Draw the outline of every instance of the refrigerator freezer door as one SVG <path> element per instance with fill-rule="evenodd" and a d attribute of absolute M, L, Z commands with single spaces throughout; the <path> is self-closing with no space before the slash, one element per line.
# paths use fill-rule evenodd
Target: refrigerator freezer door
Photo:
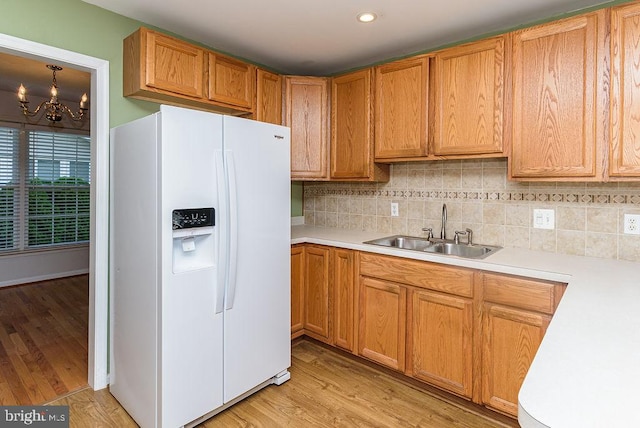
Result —
<path fill-rule="evenodd" d="M 157 427 L 157 381 L 159 338 L 157 334 L 157 325 L 160 297 L 158 285 L 159 281 L 160 259 L 157 212 L 158 208 L 158 170 L 157 125 L 158 115 L 153 115 L 111 130 L 110 164 L 111 190 L 110 207 L 110 316 L 111 322 L 110 391 L 140 426 Z"/>
<path fill-rule="evenodd" d="M 233 303 L 227 298 L 224 327 L 225 344 L 224 355 L 225 374 L 224 381 L 224 401 L 228 402 L 286 369 L 290 366 L 290 145 L 289 128 L 234 117 L 224 116 L 224 147 L 226 158 L 232 156 L 235 175 L 228 180 L 235 183 L 236 215 L 237 229 L 236 282 L 228 286 L 235 289 Z"/>
<path fill-rule="evenodd" d="M 218 183 L 215 165 L 215 154 L 222 149 L 222 116 L 198 111 L 161 106 L 161 178 L 160 231 L 162 246 L 161 329 L 161 365 L 160 378 L 162 427 L 172 427 L 181 426 L 222 405 L 223 354 L 222 350 L 223 332 L 223 313 L 216 314 L 217 298 L 216 288 L 219 253 L 226 250 L 220 240 L 221 221 L 216 220 L 212 235 L 214 242 L 214 262 L 213 267 L 174 273 L 171 268 L 173 253 L 172 212 L 177 209 L 213 207 L 217 215 L 225 211 L 224 183 Z M 194 248 L 185 248 L 191 253 L 210 249 L 198 247 L 197 240 Z"/>

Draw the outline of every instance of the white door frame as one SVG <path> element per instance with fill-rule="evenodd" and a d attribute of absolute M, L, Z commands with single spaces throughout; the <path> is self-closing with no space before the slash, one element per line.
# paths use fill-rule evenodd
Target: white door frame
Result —
<path fill-rule="evenodd" d="M 107 350 L 108 346 L 108 286 L 109 260 L 108 256 L 109 220 L 109 61 L 50 46 L 18 38 L 0 33 L 0 52 L 6 53 L 43 61 L 51 61 L 91 73 L 91 103 L 93 107 L 90 115 L 91 135 L 90 233 L 88 356 L 88 383 L 95 390 L 104 389 L 108 384 Z"/>

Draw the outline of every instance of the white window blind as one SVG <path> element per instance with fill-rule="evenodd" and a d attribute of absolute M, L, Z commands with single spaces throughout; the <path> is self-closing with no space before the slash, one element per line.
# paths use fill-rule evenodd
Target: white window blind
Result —
<path fill-rule="evenodd" d="M 20 205 L 19 172 L 19 158 L 18 154 L 19 144 L 19 131 L 15 129 L 0 127 L 0 251 L 7 250 L 13 250 L 19 247 L 19 242 L 20 218 L 19 211 Z"/>
<path fill-rule="evenodd" d="M 90 142 L 88 137 L 70 134 L 30 131 L 28 140 L 29 154 L 28 184 L 27 185 L 29 206 L 27 211 L 28 231 L 28 247 L 89 241 L 89 223 L 90 217 L 89 194 Z"/>
<path fill-rule="evenodd" d="M 90 206 L 90 140 L 88 136 L 32 130 L 21 131 L 17 129 L 5 127 L 0 129 L 0 251 L 16 251 L 49 246 L 85 242 L 89 240 Z"/>

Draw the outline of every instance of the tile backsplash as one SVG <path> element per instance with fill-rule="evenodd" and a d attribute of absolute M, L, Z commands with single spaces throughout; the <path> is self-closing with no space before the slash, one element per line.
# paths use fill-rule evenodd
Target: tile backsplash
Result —
<path fill-rule="evenodd" d="M 446 204 L 448 213 L 447 238 L 452 238 L 455 230 L 472 229 L 475 243 L 624 260 L 640 261 L 640 235 L 623 234 L 623 214 L 640 214 L 640 183 L 511 182 L 507 180 L 507 163 L 505 159 L 400 163 L 391 165 L 391 180 L 387 183 L 317 183 L 309 182 L 304 184 L 304 224 L 379 232 L 382 236 L 386 234 L 402 234 L 425 236 L 421 228 L 432 227 L 436 237 L 440 235 L 442 204 Z M 555 213 L 555 230 L 533 229 L 533 212 L 535 208 L 553 209 Z M 399 216 L 391 217 L 391 201 L 399 204 Z"/>

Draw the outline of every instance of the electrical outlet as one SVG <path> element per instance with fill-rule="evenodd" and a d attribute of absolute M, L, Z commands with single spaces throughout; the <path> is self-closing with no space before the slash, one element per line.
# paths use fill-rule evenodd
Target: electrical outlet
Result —
<path fill-rule="evenodd" d="M 391 216 L 394 217 L 398 217 L 399 215 L 399 204 L 396 202 L 391 202 Z"/>
<path fill-rule="evenodd" d="M 533 209 L 533 227 L 537 229 L 555 229 L 555 211 L 552 209 Z"/>
<path fill-rule="evenodd" d="M 624 214 L 624 234 L 640 235 L 640 215 L 636 214 Z"/>

